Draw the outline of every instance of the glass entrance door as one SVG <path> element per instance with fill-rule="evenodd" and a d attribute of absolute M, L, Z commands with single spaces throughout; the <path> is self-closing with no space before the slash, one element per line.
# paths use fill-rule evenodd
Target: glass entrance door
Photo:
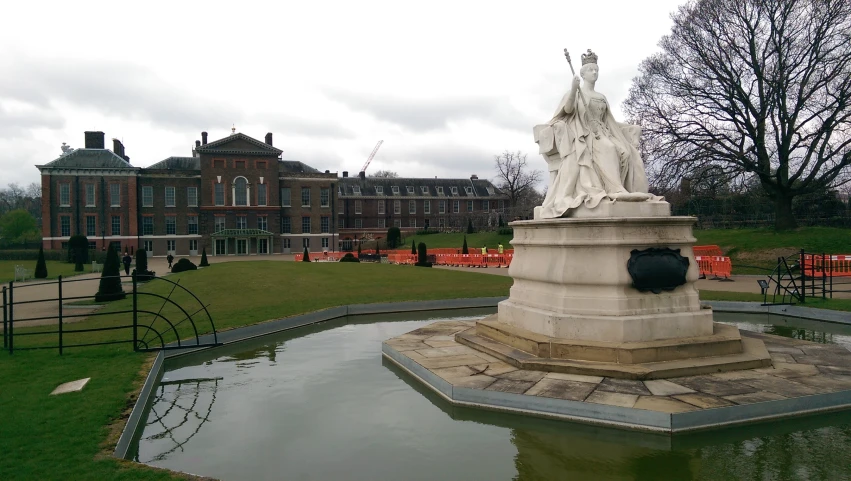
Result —
<path fill-rule="evenodd" d="M 225 255 L 227 254 L 226 249 L 226 239 L 216 239 L 215 242 L 215 255 Z"/>
<path fill-rule="evenodd" d="M 259 238 L 257 244 L 257 253 L 260 254 L 268 254 L 268 239 L 264 238 Z"/>
<path fill-rule="evenodd" d="M 248 251 L 247 252 L 248 240 L 246 239 L 237 239 L 236 242 L 236 254 L 239 255 L 247 255 Z"/>

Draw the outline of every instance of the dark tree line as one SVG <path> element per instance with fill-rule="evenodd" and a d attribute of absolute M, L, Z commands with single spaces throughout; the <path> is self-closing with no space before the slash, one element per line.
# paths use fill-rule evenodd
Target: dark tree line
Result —
<path fill-rule="evenodd" d="M 0 188 L 0 217 L 9 212 L 20 209 L 26 210 L 31 215 L 39 222 L 41 218 L 41 185 L 35 182 L 23 187 L 16 183 L 10 183 L 4 188 Z"/>

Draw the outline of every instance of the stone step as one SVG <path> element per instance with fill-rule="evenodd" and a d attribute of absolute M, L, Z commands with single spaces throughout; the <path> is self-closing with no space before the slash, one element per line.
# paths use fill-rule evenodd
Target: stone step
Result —
<path fill-rule="evenodd" d="M 746 369 L 752 369 L 771 366 L 771 358 L 762 340 L 748 338 L 741 339 L 743 353 L 680 360 L 631 364 L 546 358 L 540 358 L 529 353 L 475 334 L 477 328 L 473 328 L 455 335 L 456 341 L 501 360 L 520 369 L 641 380 L 670 378 Z"/>

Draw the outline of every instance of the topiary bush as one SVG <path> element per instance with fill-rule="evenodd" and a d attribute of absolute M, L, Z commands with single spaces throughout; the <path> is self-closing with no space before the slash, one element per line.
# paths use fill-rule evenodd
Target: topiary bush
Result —
<path fill-rule="evenodd" d="M 308 247 L 304 247 L 303 257 L 302 261 L 305 262 L 310 262 Z"/>
<path fill-rule="evenodd" d="M 351 253 L 346 253 L 340 260 L 339 262 L 353 262 L 358 263 L 361 261 Z"/>
<path fill-rule="evenodd" d="M 192 270 L 197 270 L 197 266 L 188 259 L 186 258 L 180 258 L 174 265 L 171 270 L 172 273 L 177 273 Z"/>
<path fill-rule="evenodd" d="M 397 227 L 394 226 L 389 228 L 387 232 L 387 245 L 388 249 L 394 249 L 401 244 L 401 230 Z"/>
<path fill-rule="evenodd" d="M 469 254 L 467 242 L 466 237 L 466 235 L 465 235 L 463 240 L 463 244 L 461 252 L 463 254 Z"/>
<path fill-rule="evenodd" d="M 413 238 L 412 240 L 411 249 L 411 253 L 412 255 L 416 255 L 417 253 L 416 247 Z"/>
<path fill-rule="evenodd" d="M 48 273 L 45 260 L 44 255 L 43 247 L 40 247 L 34 275 L 35 279 L 44 279 L 48 277 Z"/>
<path fill-rule="evenodd" d="M 122 288 L 120 276 L 120 263 L 117 252 L 110 246 L 108 249 L 106 261 L 104 265 L 98 291 L 95 296 L 95 302 L 106 302 L 123 299 L 127 296 Z"/>
<path fill-rule="evenodd" d="M 426 244 L 422 242 L 418 244 L 417 254 L 419 259 L 415 265 L 421 267 L 432 267 L 432 263 L 428 261 Z"/>
<path fill-rule="evenodd" d="M 474 228 L 473 227 L 472 220 L 468 218 L 468 224 L 466 233 L 469 234 L 471 234 L 475 232 Z"/>
<path fill-rule="evenodd" d="M 155 276 L 155 272 L 147 270 L 147 253 L 145 249 L 140 249 L 136 251 L 136 268 L 134 271 L 136 274 L 137 281 L 144 282 L 153 279 Z"/>
<path fill-rule="evenodd" d="M 202 250 L 202 255 L 199 267 L 208 267 L 209 265 L 207 258 L 206 251 L 204 247 Z"/>
<path fill-rule="evenodd" d="M 82 271 L 82 265 L 88 263 L 88 241 L 86 236 L 82 235 L 74 235 L 69 238 L 68 245 L 68 262 L 72 262 L 75 263 L 75 271 Z"/>

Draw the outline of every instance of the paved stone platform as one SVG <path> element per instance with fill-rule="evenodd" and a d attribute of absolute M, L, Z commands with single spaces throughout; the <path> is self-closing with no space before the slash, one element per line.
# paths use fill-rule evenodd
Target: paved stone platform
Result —
<path fill-rule="evenodd" d="M 454 404 L 516 412 L 633 429 L 674 433 L 842 409 L 851 409 L 851 352 L 839 345 L 821 344 L 741 330 L 742 336 L 762 340 L 771 356 L 774 367 L 644 381 L 519 369 L 496 358 L 456 342 L 455 335 L 476 326 L 474 321 L 442 321 L 383 342 L 383 355 Z"/>

